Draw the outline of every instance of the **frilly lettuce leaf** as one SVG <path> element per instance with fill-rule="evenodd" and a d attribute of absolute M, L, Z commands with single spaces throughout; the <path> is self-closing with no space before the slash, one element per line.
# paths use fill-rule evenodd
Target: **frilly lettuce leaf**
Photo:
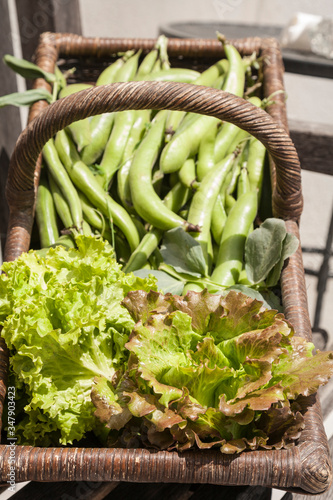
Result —
<path fill-rule="evenodd" d="M 136 323 L 125 347 L 130 351 L 128 369 L 119 384 L 113 384 L 112 390 L 119 398 L 115 403 L 112 397 L 108 398 L 111 413 L 115 411 L 120 400 L 123 413 L 127 408 L 133 417 L 124 426 L 124 435 L 130 434 L 133 443 L 137 418 L 144 422 L 135 438 L 156 448 L 185 450 L 195 445 L 202 449 L 218 446 L 223 453 L 236 453 L 246 449 L 289 447 L 294 444 L 304 426 L 304 420 L 294 399 L 299 395 L 313 394 L 333 373 L 333 353 L 313 353 L 313 344 L 296 335 L 292 326 L 279 311 L 264 308 L 262 302 L 233 290 L 224 296 L 193 292 L 181 297 L 169 294 L 163 295 L 155 291 L 146 292 L 138 291 L 129 292 L 122 302 Z"/>
<path fill-rule="evenodd" d="M 95 409 L 90 396 L 95 377 L 103 376 L 109 382 L 127 367 L 128 352 L 124 346 L 134 325 L 133 320 L 121 301 L 130 290 L 149 290 L 156 287 L 153 279 L 144 279 L 124 274 L 114 258 L 113 248 L 105 241 L 95 237 L 80 236 L 76 238 L 77 248 L 67 250 L 60 246 L 49 249 L 44 258 L 32 251 L 19 257 L 16 261 L 4 263 L 0 282 L 0 323 L 3 327 L 1 334 L 10 350 L 10 361 L 17 383 L 23 383 L 29 396 L 29 402 L 25 408 L 23 443 L 28 444 L 47 443 L 46 433 L 57 430 L 60 444 L 70 443 L 81 438 L 96 425 Z"/>

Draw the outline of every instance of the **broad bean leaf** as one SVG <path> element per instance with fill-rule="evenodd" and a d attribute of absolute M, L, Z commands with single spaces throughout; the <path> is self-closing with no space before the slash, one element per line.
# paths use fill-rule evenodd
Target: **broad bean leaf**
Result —
<path fill-rule="evenodd" d="M 272 269 L 267 276 L 266 281 L 266 285 L 269 287 L 275 286 L 278 283 L 281 273 L 285 260 L 291 256 L 292 254 L 296 252 L 299 245 L 299 240 L 293 235 L 287 232 L 283 241 L 281 255 L 279 262 Z"/>
<path fill-rule="evenodd" d="M 36 102 L 40 100 L 45 100 L 49 103 L 53 102 L 52 101 L 52 96 L 47 90 L 43 89 L 30 89 L 32 90 L 27 90 L 23 92 L 17 92 L 6 95 L 0 97 L 0 108 L 9 105 L 18 106 L 29 106 Z"/>
<path fill-rule="evenodd" d="M 27 79 L 31 79 L 44 78 L 48 83 L 52 83 L 56 81 L 56 76 L 52 73 L 48 72 L 44 70 L 38 66 L 24 59 L 18 58 L 7 53 L 3 58 L 3 60 L 7 66 L 8 66 L 14 71 L 23 77 Z"/>
<path fill-rule="evenodd" d="M 245 267 L 248 278 L 254 284 L 265 280 L 271 271 L 277 266 L 270 282 L 270 286 L 276 284 L 279 279 L 284 260 L 291 255 L 295 251 L 296 247 L 295 237 L 291 234 L 286 237 L 287 233 L 284 221 L 276 218 L 269 218 L 264 221 L 259 228 L 256 229 L 248 236 L 245 247 Z"/>
<path fill-rule="evenodd" d="M 181 228 L 175 228 L 166 232 L 161 247 L 161 254 L 165 263 L 173 267 L 178 272 L 189 274 L 198 277 L 205 276 L 206 270 L 206 265 L 204 256 L 200 244 L 191 236 Z"/>

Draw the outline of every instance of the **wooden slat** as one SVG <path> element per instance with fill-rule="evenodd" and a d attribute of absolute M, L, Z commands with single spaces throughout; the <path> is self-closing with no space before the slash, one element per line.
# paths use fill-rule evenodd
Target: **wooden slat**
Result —
<path fill-rule="evenodd" d="M 5 187 L 10 157 L 14 148 L 16 140 L 21 131 L 21 125 L 19 109 L 11 106 L 0 109 L 0 228 L 2 249 L 4 248 L 5 238 L 8 222 L 8 208 L 5 196 Z M 13 54 L 13 46 L 11 34 L 9 12 L 7 0 L 0 0 L 0 43 L 1 53 L 0 60 L 6 53 Z M 0 96 L 17 91 L 16 74 L 0 61 L 0 81 L 1 83 Z"/>
<path fill-rule="evenodd" d="M 20 33 L 23 57 L 30 61 L 38 44 L 40 34 L 47 31 L 58 32 L 68 32 L 77 34 L 81 34 L 81 20 L 78 0 L 28 0 L 16 0 L 17 13 Z"/>
<path fill-rule="evenodd" d="M 30 61 L 38 43 L 40 34 L 45 31 L 54 31 L 55 27 L 54 20 L 53 0 L 29 0 L 29 2 L 22 0 L 16 0 L 16 5 L 18 21 L 22 50 L 22 57 Z"/>

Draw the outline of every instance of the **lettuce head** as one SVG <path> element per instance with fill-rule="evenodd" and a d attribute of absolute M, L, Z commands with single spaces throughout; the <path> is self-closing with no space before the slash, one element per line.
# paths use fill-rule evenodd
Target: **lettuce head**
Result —
<path fill-rule="evenodd" d="M 87 431 L 94 430 L 98 425 L 90 395 L 95 377 L 102 376 L 110 382 L 119 378 L 127 368 L 128 352 L 124 347 L 135 322 L 121 302 L 130 290 L 148 290 L 156 288 L 154 279 L 143 279 L 123 273 L 116 261 L 112 247 L 105 241 L 96 237 L 80 236 L 76 238 L 77 248 L 66 249 L 61 246 L 50 248 L 44 257 L 33 251 L 21 255 L 17 260 L 3 264 L 3 273 L 0 277 L 0 317 L 1 333 L 10 351 L 10 384 L 17 388 L 17 396 L 24 411 L 21 420 L 17 422 L 16 430 L 22 444 L 42 445 L 71 443 L 84 437 Z"/>
<path fill-rule="evenodd" d="M 226 296 L 212 295 L 207 292 L 190 292 L 184 297 L 150 291 L 136 290 L 128 293 L 123 302 L 136 324 L 125 346 L 130 352 L 127 370 L 116 384 L 97 375 L 92 393 L 92 400 L 96 407 L 96 415 L 105 426 L 112 430 L 110 437 L 123 446 L 144 444 L 159 449 L 172 449 L 185 450 L 195 445 L 202 449 L 217 447 L 224 453 L 235 453 L 247 449 L 288 447 L 293 445 L 304 426 L 304 420 L 296 400 L 297 396 L 311 394 L 333 374 L 333 352 L 314 352 L 313 344 L 296 335 L 292 326 L 283 315 L 275 310 L 264 308 L 262 302 L 232 290 Z"/>

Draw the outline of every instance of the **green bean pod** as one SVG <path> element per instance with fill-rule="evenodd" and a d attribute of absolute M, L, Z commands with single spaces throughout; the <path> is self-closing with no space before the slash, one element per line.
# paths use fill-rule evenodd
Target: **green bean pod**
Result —
<path fill-rule="evenodd" d="M 233 207 L 236 203 L 236 199 L 230 194 L 226 194 L 225 197 L 225 209 L 228 216 L 230 212 Z"/>
<path fill-rule="evenodd" d="M 170 117 L 167 124 L 167 142 L 170 142 L 173 138 L 176 142 L 176 138 L 183 133 L 188 133 L 187 130 L 190 127 L 196 122 L 203 122 L 201 126 L 204 127 L 205 120 L 201 114 L 181 111 L 170 111 Z M 214 82 L 210 82 L 210 86 L 216 88 L 221 88 L 222 84 L 224 80 L 224 76 L 220 76 Z M 198 85 L 202 80 L 208 87 L 209 80 L 208 76 L 202 79 L 200 77 L 192 83 Z M 197 141 L 196 148 L 195 153 L 199 147 L 201 137 L 198 136 L 195 140 Z M 203 136 L 209 128 L 209 121 L 207 124 L 207 128 L 202 131 Z M 193 132 L 189 132 L 190 137 Z M 206 71 L 208 72 L 210 68 Z M 182 146 L 180 144 L 179 148 Z M 168 153 L 171 155 L 173 153 Z"/>
<path fill-rule="evenodd" d="M 130 256 L 128 261 L 123 270 L 126 274 L 142 268 L 146 263 L 152 254 L 158 246 L 163 235 L 163 230 L 153 227 L 142 239 L 139 244 L 135 251 Z"/>
<path fill-rule="evenodd" d="M 149 130 L 137 149 L 133 159 L 129 175 L 129 180 L 133 204 L 136 211 L 145 221 L 154 226 L 161 229 L 166 230 L 181 226 L 188 230 L 188 223 L 165 206 L 160 198 L 156 193 L 152 185 L 152 170 L 163 142 L 167 111 L 161 111 L 155 118 Z"/>
<path fill-rule="evenodd" d="M 163 235 L 164 231 L 153 226 L 148 233 L 143 237 L 135 251 L 132 254 L 128 262 L 124 268 L 124 272 L 129 273 L 142 268 L 158 246 Z M 168 192 L 163 201 L 164 205 L 170 210 L 177 213 L 187 200 L 189 191 L 184 185 L 179 182 Z"/>
<path fill-rule="evenodd" d="M 82 225 L 82 220 L 83 218 L 80 200 L 77 192 L 67 172 L 60 159 L 53 139 L 51 139 L 43 146 L 43 156 L 49 172 L 54 180 L 58 185 L 70 209 L 73 224 L 79 232 Z"/>
<path fill-rule="evenodd" d="M 248 177 L 251 190 L 257 191 L 258 199 L 258 205 L 261 198 L 262 187 L 263 183 L 266 148 L 257 138 L 251 137 L 250 141 L 249 148 L 247 163 Z"/>
<path fill-rule="evenodd" d="M 91 165 L 101 157 L 107 146 L 117 113 L 106 113 L 92 117 L 90 123 L 91 135 L 89 143 L 82 149 L 82 161 L 88 165 Z M 103 71 L 97 80 L 96 85 L 102 85 L 117 82 L 122 82 L 132 80 L 136 73 L 138 66 L 138 60 L 141 52 L 134 53 L 133 51 L 128 51 L 122 58 L 118 58 L 115 62 Z"/>
<path fill-rule="evenodd" d="M 145 76 L 150 74 L 153 70 L 155 64 L 157 60 L 159 53 L 158 48 L 155 47 L 144 57 L 138 68 L 137 73 L 135 79 L 139 80 Z"/>
<path fill-rule="evenodd" d="M 83 90 L 94 87 L 90 84 L 82 83 L 77 83 L 73 84 L 70 84 L 60 90 L 59 94 L 59 98 L 63 98 Z"/>
<path fill-rule="evenodd" d="M 70 175 L 74 183 L 105 216 L 112 220 L 115 225 L 123 232 L 129 244 L 132 252 L 138 246 L 140 239 L 137 229 L 131 218 L 125 209 L 111 198 L 102 188 L 88 167 L 83 162 L 77 162 L 71 167 Z"/>
<path fill-rule="evenodd" d="M 202 72 L 198 78 L 195 82 L 196 85 L 209 86 L 213 86 L 216 81 L 217 81 L 219 77 L 224 76 L 227 74 L 229 67 L 229 63 L 227 59 L 223 58 L 212 65 Z"/>
<path fill-rule="evenodd" d="M 93 116 L 90 121 L 91 137 L 90 143 L 86 145 L 81 154 L 82 161 L 88 165 L 94 164 L 102 155 L 107 145 L 117 113 L 113 112 L 114 113 L 106 113 L 99 115 Z M 123 81 L 127 81 L 133 78 L 137 69 L 139 53 L 133 56 L 133 51 L 130 51 L 131 56 L 119 58 L 111 65 L 102 72 L 95 85 L 103 85 Z"/>
<path fill-rule="evenodd" d="M 93 227 L 99 231 L 103 236 L 103 234 L 107 228 L 107 225 L 103 214 L 99 211 L 91 204 L 89 200 L 83 193 L 78 190 L 78 194 L 82 208 L 82 210 L 85 220 Z"/>
<path fill-rule="evenodd" d="M 52 195 L 56 209 L 56 211 L 65 229 L 73 228 L 73 221 L 69 207 L 69 206 L 63 195 L 61 190 L 51 175 L 49 173 L 48 178 L 50 187 Z"/>
<path fill-rule="evenodd" d="M 192 158 L 188 158 L 178 172 L 179 179 L 182 184 L 187 187 L 191 189 L 196 190 L 199 188 L 200 183 L 197 181 L 196 176 L 196 169 L 195 160 Z"/>
<path fill-rule="evenodd" d="M 210 233 L 212 212 L 218 195 L 220 192 L 222 184 L 227 174 L 232 168 L 236 156 L 232 154 L 209 171 L 202 180 L 198 189 L 195 193 L 191 202 L 188 217 L 188 222 L 199 227 L 201 231 L 193 237 L 201 244 L 207 263 L 207 272 L 210 265 L 211 264 L 208 251 L 210 244 Z"/>
<path fill-rule="evenodd" d="M 202 138 L 200 142 L 198 153 L 197 162 L 197 178 L 199 182 L 201 181 L 208 171 L 212 169 L 216 163 L 214 156 L 215 143 L 217 132 L 217 126 L 212 126 L 206 133 Z"/>
<path fill-rule="evenodd" d="M 120 82 L 125 82 L 133 80 L 136 74 L 138 69 L 139 59 L 142 51 L 140 50 L 139 50 L 129 57 L 119 70 L 116 75 L 116 79 L 112 80 L 115 82 L 115 81 Z"/>
<path fill-rule="evenodd" d="M 241 97 L 243 96 L 245 83 L 245 70 L 242 58 L 236 47 L 231 44 L 227 42 L 223 43 L 225 54 L 229 63 L 229 67 L 225 77 L 222 89 L 235 95 Z"/>
<path fill-rule="evenodd" d="M 82 226 L 83 230 L 83 234 L 86 236 L 91 236 L 93 234 L 91 228 L 89 224 L 86 220 L 83 220 Z"/>
<path fill-rule="evenodd" d="M 196 80 L 192 82 L 193 84 L 212 87 L 220 88 L 222 81 L 218 78 L 225 75 L 228 72 L 229 62 L 225 59 L 221 59 L 201 73 Z M 193 119 L 197 119 L 198 115 L 191 113 L 187 113 L 183 111 L 171 111 L 167 120 L 166 129 L 166 142 L 170 141 L 172 137 L 178 129 L 180 124 L 186 116 L 190 115 Z M 191 120 L 189 119 L 185 121 L 191 122 Z"/>
<path fill-rule="evenodd" d="M 211 232 L 215 242 L 218 246 L 220 242 L 225 223 L 227 219 L 227 214 L 225 209 L 223 196 L 219 193 L 216 200 L 212 213 L 211 224 Z"/>
<path fill-rule="evenodd" d="M 127 141 L 126 146 L 124 151 L 123 160 L 126 161 L 132 157 L 135 150 L 138 145 L 141 141 L 147 129 L 150 124 L 151 118 L 151 110 L 147 109 L 141 110 L 136 110 L 133 124 Z"/>
<path fill-rule="evenodd" d="M 90 143 L 85 146 L 82 151 L 81 154 L 82 161 L 88 165 L 94 164 L 102 155 L 105 149 L 107 143 L 110 136 L 115 117 L 115 113 L 106 113 L 94 116 L 90 122 L 91 132 L 91 139 Z"/>
<path fill-rule="evenodd" d="M 239 162 L 235 162 L 233 169 L 232 169 L 229 174 L 231 176 L 226 179 L 226 182 L 224 187 L 226 188 L 225 191 L 226 196 L 231 195 L 235 192 L 237 185 L 237 184 L 241 169 Z"/>
<path fill-rule="evenodd" d="M 91 139 L 91 133 L 89 120 L 90 119 L 87 118 L 71 123 L 68 128 L 77 146 L 78 151 L 82 151 L 84 147 L 90 143 Z M 61 90 L 59 94 L 59 98 L 62 98 L 68 96 L 85 89 L 93 87 L 92 85 L 81 83 L 68 85 Z"/>
<path fill-rule="evenodd" d="M 183 206 L 188 202 L 190 195 L 190 190 L 180 182 L 177 182 L 168 192 L 165 196 L 163 200 L 164 205 L 171 210 L 177 214 Z"/>
<path fill-rule="evenodd" d="M 183 119 L 186 113 L 182 111 L 178 111 L 177 110 L 173 111 L 170 111 L 168 115 L 166 123 L 165 138 L 165 143 L 169 142 L 175 133 Z"/>
<path fill-rule="evenodd" d="M 135 150 L 138 146 L 142 139 L 150 121 L 151 110 L 137 110 L 135 113 L 135 118 L 125 148 L 123 156 L 123 162 L 117 173 L 117 192 L 122 204 L 128 211 L 132 211 L 133 207 L 129 183 L 129 172 Z"/>
<path fill-rule="evenodd" d="M 238 178 L 237 187 L 237 197 L 238 199 L 241 195 L 250 191 L 250 185 L 247 167 L 246 168 L 246 164 L 243 164 Z"/>
<path fill-rule="evenodd" d="M 151 73 L 155 73 L 159 72 L 162 68 L 162 66 L 160 58 L 159 57 L 156 61 L 152 70 Z"/>
<path fill-rule="evenodd" d="M 119 57 L 116 61 L 103 70 L 99 76 L 96 82 L 96 86 L 104 85 L 113 83 L 117 74 L 124 64 L 126 59 L 126 57 Z M 133 53 L 131 50 L 131 55 L 133 55 Z"/>
<path fill-rule="evenodd" d="M 230 149 L 236 147 L 239 141 L 234 144 L 235 139 L 242 129 L 241 129 L 232 123 L 228 122 L 224 122 L 222 126 L 217 135 L 216 138 L 214 150 L 214 158 L 215 162 L 217 162 L 224 158 L 226 155 L 230 153 Z M 257 97 L 252 97 L 247 100 L 253 104 L 259 107 L 261 106 L 261 100 Z M 242 131 L 245 135 L 243 136 L 246 137 L 246 132 Z"/>
<path fill-rule="evenodd" d="M 217 134 L 214 146 L 214 161 L 217 162 L 221 161 L 225 157 L 230 144 L 234 139 L 240 129 L 235 124 L 228 122 L 224 122 Z"/>
<path fill-rule="evenodd" d="M 91 134 L 89 121 L 88 119 L 83 119 L 73 123 L 68 127 L 75 142 L 77 146 L 79 152 L 90 143 L 91 139 Z"/>
<path fill-rule="evenodd" d="M 128 242 L 132 252 L 139 245 L 140 238 L 136 228 L 130 216 L 125 209 L 111 198 L 105 191 L 91 171 L 80 159 L 77 159 L 77 153 L 73 144 L 64 130 L 57 132 L 55 143 L 59 156 L 66 168 L 73 183 L 78 189 L 84 193 L 91 203 L 107 217 L 112 220 L 117 227 L 122 231 Z"/>
<path fill-rule="evenodd" d="M 243 258 L 246 239 L 249 232 L 250 227 L 253 222 L 257 212 L 257 194 L 251 191 L 239 197 L 229 214 L 223 231 L 215 268 L 211 276 L 213 281 L 223 286 L 231 286 L 237 283 L 243 264 Z"/>
<path fill-rule="evenodd" d="M 193 120 L 193 122 L 180 133 L 174 135 L 172 139 L 166 145 L 163 149 L 161 154 L 160 163 L 161 170 L 166 174 L 178 171 L 188 158 L 197 154 L 201 139 L 208 130 L 213 127 L 222 122 L 217 118 L 205 115 L 200 115 L 199 118 Z"/>
<path fill-rule="evenodd" d="M 190 291 L 201 292 L 205 289 L 205 285 L 194 282 L 187 282 L 184 287 L 182 294 L 183 296 L 185 295 Z"/>
<path fill-rule="evenodd" d="M 101 175 L 103 179 L 103 183 L 105 190 L 108 190 L 111 181 L 115 173 L 119 168 L 121 163 L 128 138 L 135 119 L 135 110 L 125 110 L 117 113 L 115 119 L 113 128 L 100 163 Z"/>
<path fill-rule="evenodd" d="M 112 245 L 114 245 L 114 248 L 116 255 L 117 260 L 121 263 L 124 263 L 128 261 L 130 257 L 131 253 L 130 248 L 126 240 L 116 233 L 115 232 L 112 239 L 109 239 L 109 240 Z M 108 239 L 110 237 L 110 235 L 108 235 Z"/>
<path fill-rule="evenodd" d="M 190 83 L 194 83 L 200 75 L 200 73 L 194 70 L 186 68 L 171 68 L 169 69 L 162 69 L 158 71 L 153 71 L 151 74 L 142 76 L 141 78 L 137 77 L 136 80 L 155 81 L 171 82 Z"/>
<path fill-rule="evenodd" d="M 168 69 L 170 68 L 170 64 L 168 56 L 167 48 L 168 44 L 168 38 L 164 35 L 160 35 L 157 41 L 156 45 L 158 46 L 159 52 L 159 59 L 161 63 L 161 69 Z"/>
<path fill-rule="evenodd" d="M 68 174 L 73 163 L 80 161 L 80 156 L 75 146 L 68 133 L 64 129 L 59 131 L 58 131 L 55 137 L 54 142 L 57 152 L 59 156 L 60 160 L 66 169 Z"/>
<path fill-rule="evenodd" d="M 36 208 L 36 220 L 38 229 L 41 248 L 47 247 L 53 244 L 58 240 L 59 236 L 55 206 L 49 184 L 45 175 L 42 173 L 37 191 Z"/>
<path fill-rule="evenodd" d="M 241 129 L 239 129 L 237 133 L 234 137 L 230 142 L 228 149 L 227 147 L 226 155 L 231 154 L 238 147 L 244 148 L 244 147 L 250 138 L 251 137 L 249 133 Z"/>

